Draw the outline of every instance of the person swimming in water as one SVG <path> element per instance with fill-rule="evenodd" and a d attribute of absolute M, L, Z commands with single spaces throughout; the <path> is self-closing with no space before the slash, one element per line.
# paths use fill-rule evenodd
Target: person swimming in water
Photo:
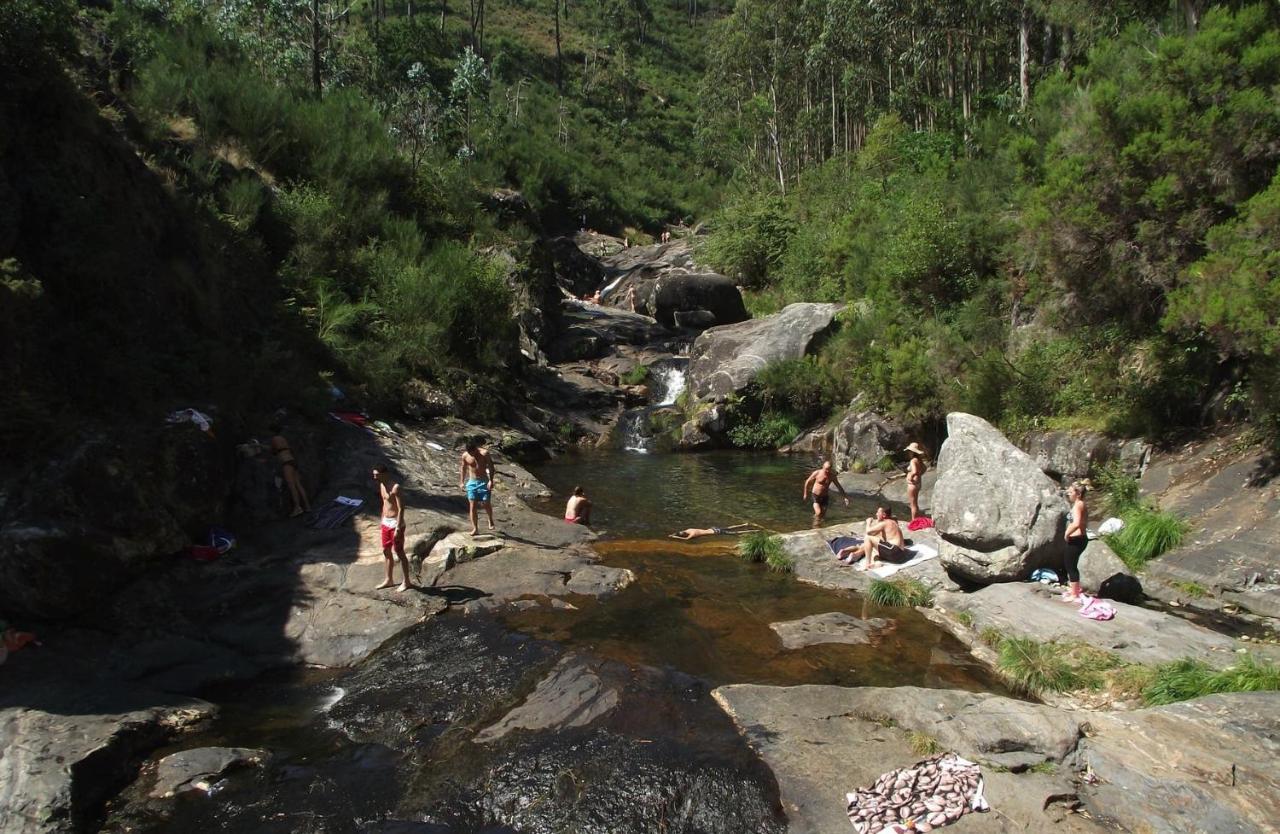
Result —
<path fill-rule="evenodd" d="M 677 533 L 671 534 L 669 538 L 680 540 L 688 540 L 703 537 L 722 535 L 739 535 L 759 528 L 753 524 L 739 524 L 726 527 L 698 528 L 687 528 Z"/>

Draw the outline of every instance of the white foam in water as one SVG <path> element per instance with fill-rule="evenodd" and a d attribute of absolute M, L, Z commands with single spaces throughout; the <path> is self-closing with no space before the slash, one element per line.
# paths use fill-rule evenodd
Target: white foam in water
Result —
<path fill-rule="evenodd" d="M 661 396 L 656 405 L 661 406 L 673 405 L 684 390 L 686 382 L 686 375 L 684 367 L 666 367 L 655 371 L 654 375 L 661 388 Z"/>
<path fill-rule="evenodd" d="M 637 409 L 636 411 L 624 414 L 621 423 L 623 447 L 625 451 L 644 453 L 648 452 L 648 439 L 640 434 L 640 426 L 646 415 L 646 409 Z"/>
<path fill-rule="evenodd" d="M 319 712 L 326 713 L 334 707 L 348 693 L 341 687 L 334 687 L 330 694 L 323 699 L 318 709 Z"/>

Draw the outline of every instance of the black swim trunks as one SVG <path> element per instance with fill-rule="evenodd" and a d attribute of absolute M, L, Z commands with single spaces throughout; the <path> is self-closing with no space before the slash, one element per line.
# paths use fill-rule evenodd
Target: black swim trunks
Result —
<path fill-rule="evenodd" d="M 828 506 L 830 495 L 829 491 L 819 494 L 813 494 L 813 503 L 820 507 L 824 508 Z"/>
<path fill-rule="evenodd" d="M 715 535 L 726 535 L 725 529 L 721 527 L 712 527 L 711 529 Z"/>

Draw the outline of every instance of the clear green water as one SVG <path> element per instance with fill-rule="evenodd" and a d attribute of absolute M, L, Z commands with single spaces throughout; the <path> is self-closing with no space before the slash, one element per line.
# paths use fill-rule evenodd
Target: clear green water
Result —
<path fill-rule="evenodd" d="M 647 455 L 608 450 L 564 456 L 534 471 L 559 497 L 580 483 L 595 504 L 593 524 L 602 537 L 595 547 L 606 564 L 632 570 L 637 581 L 606 600 L 575 600 L 576 610 L 537 608 L 503 613 L 503 622 L 519 630 L 629 663 L 672 667 L 717 684 L 749 682 L 768 684 L 907 685 L 1005 692 L 998 680 L 972 658 L 963 644 L 912 609 L 879 609 L 857 592 L 815 587 L 737 558 L 732 537 L 705 538 L 690 542 L 671 541 L 665 535 L 685 527 L 723 526 L 748 521 L 781 533 L 812 526 L 812 509 L 801 497 L 802 482 L 818 461 L 799 457 L 734 453 Z M 770 624 L 831 612 L 892 621 L 870 645 L 823 644 L 792 650 L 784 649 Z M 874 510 L 874 498 L 854 496 L 849 509 L 834 499 L 826 523 L 863 519 Z M 560 514 L 563 498 L 546 504 L 545 511 Z"/>

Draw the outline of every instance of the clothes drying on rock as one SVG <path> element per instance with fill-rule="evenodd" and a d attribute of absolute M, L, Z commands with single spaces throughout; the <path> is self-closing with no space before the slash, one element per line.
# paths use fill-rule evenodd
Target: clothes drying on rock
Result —
<path fill-rule="evenodd" d="M 930 529 L 934 527 L 934 522 L 932 518 L 928 516 L 920 516 L 911 520 L 907 526 L 908 531 L 917 531 L 926 529 Z"/>
<path fill-rule="evenodd" d="M 307 526 L 314 529 L 330 529 L 338 527 L 349 519 L 363 503 L 362 499 L 339 496 L 328 503 L 313 510 L 307 520 Z"/>
<path fill-rule="evenodd" d="M 846 794 L 848 816 L 857 834 L 886 834 L 908 831 L 928 832 L 956 821 L 965 814 L 975 811 L 986 812 L 990 807 L 983 794 L 984 784 L 980 768 L 974 763 L 949 752 L 936 755 L 910 766 L 885 773 L 869 787 Z"/>

